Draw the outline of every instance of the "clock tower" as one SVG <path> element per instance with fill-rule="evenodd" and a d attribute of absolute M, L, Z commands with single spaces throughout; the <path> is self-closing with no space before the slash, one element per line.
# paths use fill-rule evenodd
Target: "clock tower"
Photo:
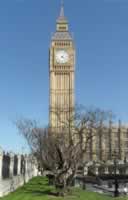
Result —
<path fill-rule="evenodd" d="M 60 14 L 56 22 L 56 31 L 53 35 L 51 39 L 49 58 L 49 71 L 50 91 L 49 89 L 50 95 L 49 117 L 49 124 L 52 130 L 58 131 L 62 130 L 69 120 L 73 114 L 74 110 L 74 86 L 75 64 L 75 51 L 74 42 L 70 32 L 69 31 L 69 27 L 68 22 L 64 14 L 64 7 L 63 2 L 61 6 Z"/>

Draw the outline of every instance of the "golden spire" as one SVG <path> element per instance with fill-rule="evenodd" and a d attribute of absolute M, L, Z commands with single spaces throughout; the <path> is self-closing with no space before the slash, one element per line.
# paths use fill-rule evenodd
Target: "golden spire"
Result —
<path fill-rule="evenodd" d="M 60 14 L 57 21 L 67 21 L 64 14 L 64 0 L 61 0 L 61 3 Z"/>
<path fill-rule="evenodd" d="M 60 17 L 63 18 L 64 16 L 64 2 L 65 1 L 61 0 L 61 4 Z"/>

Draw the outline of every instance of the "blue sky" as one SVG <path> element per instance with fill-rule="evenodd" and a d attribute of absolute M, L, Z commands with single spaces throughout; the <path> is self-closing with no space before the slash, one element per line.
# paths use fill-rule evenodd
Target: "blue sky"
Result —
<path fill-rule="evenodd" d="M 20 151 L 26 145 L 22 137 L 18 135 L 17 131 L 13 122 L 18 118 L 23 117 L 35 119 L 44 125 L 48 122 L 49 85 L 48 72 L 48 53 L 51 35 L 55 30 L 55 22 L 59 14 L 60 6 L 60 0 L 1 0 L 0 3 L 0 145 L 6 150 Z M 69 20 L 71 33 L 73 31 L 76 47 L 76 102 L 88 106 L 94 106 L 113 111 L 117 116 L 117 121 L 119 118 L 126 123 L 128 119 L 128 31 L 128 1 L 126 0 L 70 0 L 65 0 L 65 14 Z"/>

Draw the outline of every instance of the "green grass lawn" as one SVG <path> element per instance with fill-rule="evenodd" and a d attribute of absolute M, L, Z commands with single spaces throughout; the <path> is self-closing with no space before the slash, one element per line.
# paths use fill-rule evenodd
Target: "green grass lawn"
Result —
<path fill-rule="evenodd" d="M 46 178 L 39 177 L 35 177 L 37 178 L 34 178 L 22 187 L 17 190 L 14 192 L 3 198 L 0 198 L 0 200 L 115 200 L 115 198 L 112 198 L 107 196 L 92 192 L 86 191 L 82 191 L 84 190 L 74 188 L 69 196 L 67 196 L 63 198 L 57 197 L 53 195 L 50 195 L 50 192 L 55 192 L 55 191 L 54 187 L 50 186 L 48 186 L 48 182 Z M 126 198 L 117 198 L 117 200 L 128 200 L 128 197 L 124 197 Z"/>

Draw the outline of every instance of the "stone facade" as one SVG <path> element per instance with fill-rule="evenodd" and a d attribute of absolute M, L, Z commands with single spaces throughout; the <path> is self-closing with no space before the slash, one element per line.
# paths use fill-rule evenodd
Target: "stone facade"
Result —
<path fill-rule="evenodd" d="M 108 126 L 104 126 L 98 133 L 93 132 L 92 134 L 94 135 L 88 145 L 88 151 L 85 157 L 86 157 L 86 160 L 91 161 L 89 160 L 96 161 L 104 161 L 113 160 L 115 156 L 118 160 L 128 160 L 128 127 L 123 125 L 122 126 L 120 121 L 118 125 L 111 124 L 113 123 L 111 121 Z"/>
<path fill-rule="evenodd" d="M 26 156 L 20 155 L 15 155 L 12 153 L 5 153 L 1 148 L 0 151 L 0 197 L 1 197 L 15 190 L 19 187 L 23 185 L 25 183 L 29 181 L 32 177 L 37 176 L 38 172 L 37 169 L 36 162 L 35 158 L 32 157 L 32 155 L 24 155 Z"/>
<path fill-rule="evenodd" d="M 56 31 L 53 35 L 51 39 L 49 58 L 49 74 L 50 86 L 49 93 L 50 97 L 49 116 L 49 124 L 52 129 L 60 130 L 61 127 L 62 129 L 69 120 L 72 115 L 74 108 L 75 100 L 74 96 L 75 92 L 74 84 L 75 76 L 75 47 L 74 43 L 73 38 L 69 30 L 68 22 L 64 14 L 64 8 L 62 4 L 60 15 L 56 22 Z M 113 125 L 111 121 L 108 126 L 102 128 L 98 134 L 96 134 L 96 137 L 93 137 L 89 144 L 88 151 L 85 157 L 88 160 L 112 160 L 113 154 L 116 151 L 118 159 L 123 160 L 128 158 L 128 131 L 127 127 L 122 126 L 120 122 L 119 122 L 118 126 Z M 92 134 L 94 133 L 89 133 Z"/>
<path fill-rule="evenodd" d="M 60 15 L 56 23 L 56 31 L 54 35 L 52 37 L 50 48 L 50 55 L 49 59 L 50 67 L 49 65 L 50 85 L 50 99 L 49 118 L 49 122 L 50 126 L 53 130 L 53 128 L 60 130 L 60 128 L 64 126 L 64 125 L 70 117 L 71 116 L 74 109 L 74 83 L 75 61 L 75 51 L 74 42 L 72 37 L 69 31 L 68 22 L 64 15 L 64 9 L 62 4 Z"/>

